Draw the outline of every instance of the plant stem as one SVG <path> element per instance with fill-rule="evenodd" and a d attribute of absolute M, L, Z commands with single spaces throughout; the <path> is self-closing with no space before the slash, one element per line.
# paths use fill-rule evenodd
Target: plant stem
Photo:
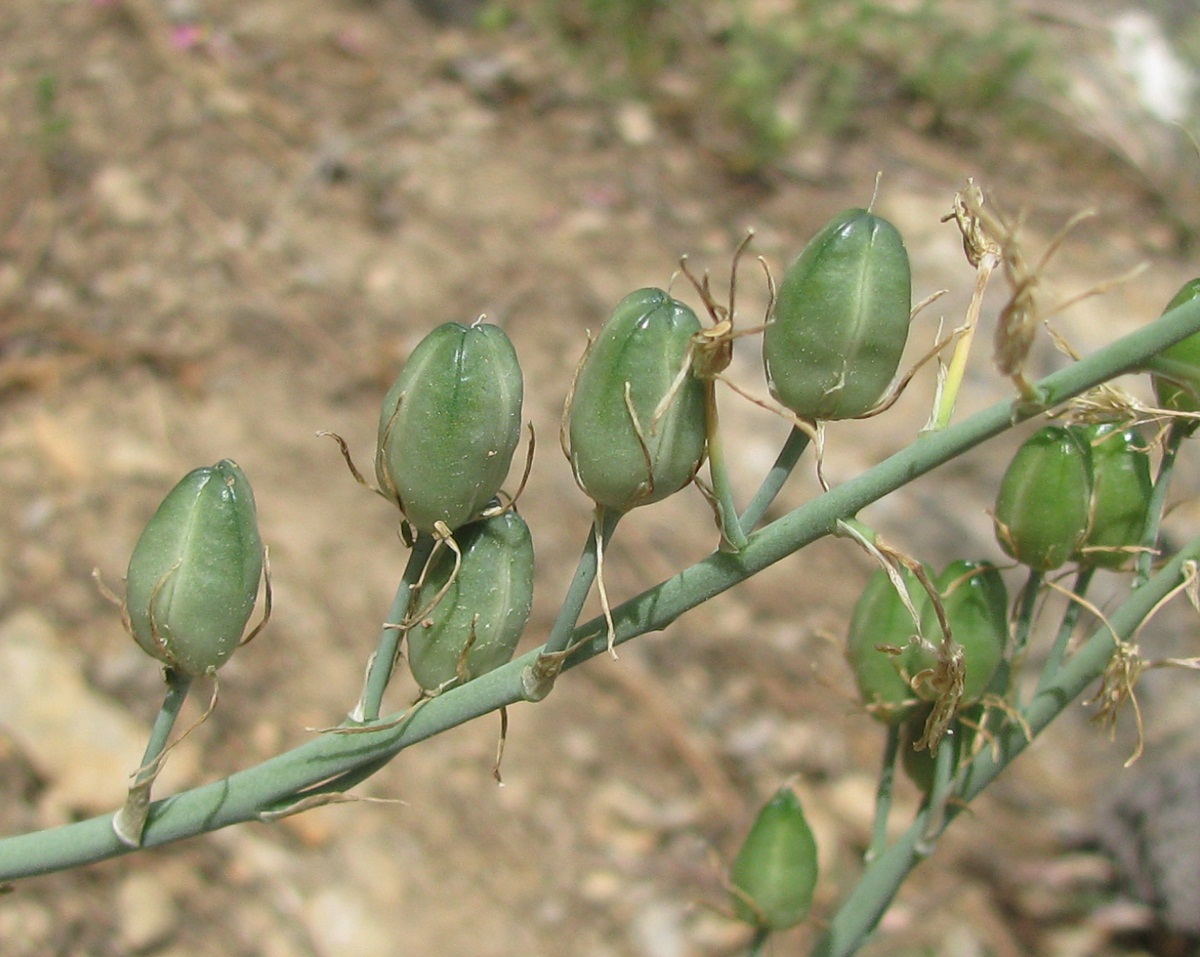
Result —
<path fill-rule="evenodd" d="M 981 259 L 977 268 L 975 285 L 960 337 L 956 345 L 931 421 L 931 430 L 941 430 L 948 427 L 965 374 L 966 367 L 979 319 L 983 297 L 991 275 L 999 261 L 993 253 L 987 253 Z"/>
<path fill-rule="evenodd" d="M 896 761 L 899 748 L 901 729 L 900 724 L 889 724 L 886 729 L 885 743 L 876 796 L 875 812 L 872 839 L 865 856 L 867 862 L 872 861 L 883 853 L 887 845 L 887 826 L 892 803 Z"/>
<path fill-rule="evenodd" d="M 125 803 L 112 819 L 114 832 L 122 842 L 134 848 L 140 844 L 148 812 L 151 789 L 160 770 L 170 736 L 191 687 L 193 677 L 168 666 L 164 671 L 167 688 L 163 702 L 153 724 L 141 764 L 129 789 Z"/>
<path fill-rule="evenodd" d="M 809 444 L 810 436 L 803 430 L 793 427 L 774 464 L 757 492 L 739 519 L 739 523 L 742 529 L 748 532 L 756 528 L 765 513 L 780 491 Z"/>
<path fill-rule="evenodd" d="M 1147 524 L 1140 544 L 1144 550 L 1138 557 L 1135 582 L 1135 588 L 1148 578 L 1157 552 L 1158 538 L 1162 519 L 1165 513 L 1166 499 L 1179 449 L 1183 441 L 1195 431 L 1196 422 L 1175 420 L 1171 425 L 1163 450 L 1158 472 L 1147 509 Z"/>
<path fill-rule="evenodd" d="M 1083 606 L 1081 601 L 1071 600 L 1064 612 L 1058 633 L 1042 668 L 1036 693 L 1040 693 L 1049 682 L 1058 672 L 1066 655 L 1066 651 L 1079 619 Z M 1096 570 L 1096 566 L 1084 566 L 1079 569 L 1071 594 L 1080 600 L 1085 596 Z"/>
<path fill-rule="evenodd" d="M 738 552 L 745 547 L 747 538 L 737 512 L 725 457 L 723 437 L 720 433 L 715 380 L 709 380 L 704 383 L 706 412 L 707 444 L 710 473 L 720 524 L 722 550 Z"/>
<path fill-rule="evenodd" d="M 224 779 L 153 803 L 142 843 L 159 845 L 260 817 L 262 810 L 356 768 L 391 757 L 411 745 L 526 697 L 523 673 L 534 665 L 543 649 L 538 649 L 429 701 L 409 720 L 357 734 L 328 734 Z M 838 522 L 1037 412 L 1005 400 L 940 432 L 926 434 L 890 458 L 753 533 L 741 554 L 714 554 L 613 609 L 617 643 L 666 627 L 679 616 L 835 530 Z M 1039 382 L 1039 391 L 1052 406 L 1143 363 L 1146 357 L 1200 330 L 1199 298 L 1174 309 L 1155 322 Z M 111 814 L 59 827 L 0 840 L 0 882 L 86 864 L 128 852 L 111 831 Z M 1030 725 L 1039 730 L 1104 669 L 1113 646 L 1107 627 L 1072 657 L 1052 684 L 1029 704 Z M 868 870 L 875 876 L 867 887 L 851 894 L 857 908 L 887 907 L 882 888 L 900 880 L 912 864 L 905 862 L 925 823 L 919 820 L 917 831 L 882 855 Z M 1200 544 L 1194 543 L 1133 595 L 1110 620 L 1127 635 L 1179 578 L 1180 558 L 1200 554 Z M 998 736 L 1003 746 L 996 761 L 985 748 L 970 765 L 968 798 L 979 792 L 1027 743 L 1020 729 L 1001 728 Z M 563 665 L 568 669 L 608 650 L 604 620 L 594 619 L 575 628 L 571 636 L 577 647 Z M 863 929 L 859 914 L 859 937 L 874 926 L 877 913 Z M 835 924 L 835 941 L 845 938 L 841 923 Z"/>
<path fill-rule="evenodd" d="M 551 689 L 574 638 L 575 627 L 587 597 L 597 576 L 601 560 L 601 550 L 606 548 L 618 524 L 624 513 L 598 506 L 587 541 L 582 551 L 572 580 L 546 642 L 540 651 L 538 659 L 529 671 L 526 681 L 526 700 L 541 700 Z"/>
<path fill-rule="evenodd" d="M 351 714 L 351 720 L 367 724 L 378 718 L 383 696 L 390 679 L 404 633 L 401 625 L 409 615 L 412 587 L 419 579 L 426 566 L 435 542 L 433 536 L 421 533 L 415 541 L 400 583 L 396 591 L 375 652 L 371 659 L 361 698 Z"/>
<path fill-rule="evenodd" d="M 1014 627 L 1014 640 L 1011 660 L 1018 661 L 1025 651 L 1034 625 L 1036 605 L 1044 576 L 1042 571 L 1031 568 L 1019 596 Z"/>

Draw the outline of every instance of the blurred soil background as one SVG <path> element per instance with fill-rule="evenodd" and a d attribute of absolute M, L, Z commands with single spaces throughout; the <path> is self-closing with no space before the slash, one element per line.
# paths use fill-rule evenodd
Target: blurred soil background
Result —
<path fill-rule="evenodd" d="M 1032 0 L 753 0 L 665 3 L 636 0 L 489 3 L 377 0 L 9 0 L 0 7 L 0 832 L 32 830 L 115 809 L 162 695 L 159 669 L 134 646 L 91 579 L 94 567 L 116 588 L 142 524 L 185 470 L 232 456 L 252 478 L 272 559 L 276 605 L 270 629 L 222 671 L 219 709 L 172 757 L 157 794 L 217 779 L 305 741 L 350 709 L 405 557 L 390 507 L 355 484 L 321 429 L 336 430 L 369 463 L 381 396 L 411 347 L 437 323 L 486 315 L 512 334 L 527 376 L 527 413 L 542 440 L 522 509 L 533 529 L 540 570 L 535 612 L 523 649 L 544 639 L 591 519 L 554 442 L 563 398 L 586 336 L 628 290 L 670 282 L 681 253 L 723 290 L 732 252 L 748 226 L 776 275 L 831 215 L 872 202 L 909 240 L 916 296 L 951 291 L 914 323 L 913 356 L 962 318 L 973 281 L 953 225 L 939 222 L 969 176 L 1024 222 L 1023 241 L 1034 259 L 1073 213 L 1093 207 L 1044 272 L 1048 304 L 1149 263 L 1150 269 L 1054 321 L 1085 353 L 1152 318 L 1195 269 L 1200 160 L 1192 143 L 1200 21 L 1192 4 Z M 706 957 L 744 953 L 748 932 L 722 916 L 721 873 L 760 804 L 793 774 L 821 843 L 823 874 L 812 922 L 771 942 L 769 954 L 801 954 L 854 880 L 869 832 L 880 729 L 856 707 L 838 643 L 870 562 L 846 542 L 823 542 L 655 634 L 568 674 L 544 703 L 512 708 L 502 789 L 491 778 L 498 722 L 484 719 L 404 753 L 359 793 L 403 803 L 339 805 L 17 885 L 0 899 L 0 953 L 7 957 L 383 957 L 387 955 Z M 1200 893 L 1193 852 L 1129 881 L 1098 848 L 1133 836 L 1143 866 L 1157 794 L 1196 793 L 1156 768 L 1185 766 L 1199 698 L 1192 680 L 1164 675 L 1142 687 L 1149 756 L 1124 771 L 1136 737 L 1126 714 L 1112 742 L 1077 708 L 961 819 L 905 889 L 867 954 L 1016 957 L 1193 953 Z M 903 547 L 939 567 L 955 557 L 999 557 L 987 512 L 1000 471 L 1023 431 L 941 470 L 862 516 Z M 691 490 L 626 520 L 606 561 L 608 588 L 619 601 L 704 555 L 716 543 L 708 507 Z M 830 428 L 826 476 L 837 483 L 905 445 L 925 423 L 932 389 L 926 374 L 885 417 Z M 785 423 L 727 392 L 721 398 L 741 496 L 750 495 L 788 430 Z M 995 281 L 961 415 L 1008 394 L 986 359 L 992 320 L 1006 293 Z M 1196 654 L 1194 618 L 1166 612 L 1142 641 L 1152 656 Z M 745 269 L 738 313 L 751 326 L 766 306 L 761 274 Z M 763 394 L 755 342 L 742 342 L 732 374 Z M 777 510 L 816 494 L 811 464 L 798 469 Z M 1162 840 L 1195 849 L 1196 820 L 1185 815 Z M 1182 494 L 1171 534 L 1188 535 L 1200 517 Z M 1064 362 L 1043 336 L 1033 359 L 1039 373 Z M 400 709 L 414 691 L 399 678 L 388 703 Z M 912 811 L 916 792 L 902 784 L 899 817 Z"/>

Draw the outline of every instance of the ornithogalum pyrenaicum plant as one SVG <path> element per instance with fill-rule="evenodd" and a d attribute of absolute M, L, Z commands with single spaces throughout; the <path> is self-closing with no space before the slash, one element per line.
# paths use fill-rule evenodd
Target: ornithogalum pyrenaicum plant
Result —
<path fill-rule="evenodd" d="M 892 414 L 893 383 L 909 331 L 913 280 L 905 244 L 895 228 L 874 212 L 851 209 L 820 231 L 786 272 L 763 330 L 734 328 L 733 277 L 728 307 L 716 307 L 706 277 L 691 286 L 715 324 L 704 330 L 691 306 L 662 288 L 641 288 L 620 301 L 579 365 L 562 426 L 569 466 L 515 505 L 521 491 L 503 488 L 520 437 L 525 383 L 513 341 L 488 322 L 438 325 L 412 350 L 378 418 L 377 489 L 403 513 L 402 536 L 388 535 L 399 580 L 374 646 L 344 665 L 348 673 L 368 672 L 362 694 L 337 725 L 260 764 L 153 802 L 149 793 L 191 681 L 210 685 L 243 638 L 268 568 L 249 484 L 231 460 L 191 473 L 168 495 L 134 549 L 125 604 L 129 630 L 165 671 L 167 693 L 121 811 L 0 841 L 0 883 L 86 864 L 247 821 L 268 822 L 346 797 L 404 749 L 482 715 L 545 698 L 569 670 L 644 634 L 664 631 L 689 611 L 824 537 L 864 551 L 874 571 L 849 623 L 847 652 L 863 708 L 830 708 L 883 740 L 874 816 L 860 871 L 815 801 L 802 808 L 798 794 L 820 794 L 824 782 L 795 780 L 769 796 L 756 775 L 745 775 L 745 810 L 759 809 L 722 885 L 722 907 L 753 957 L 779 932 L 812 936 L 811 957 L 850 957 L 873 935 L 906 876 L 934 852 L 942 833 L 1073 701 L 1090 698 L 1109 723 L 1136 694 L 1136 680 L 1157 639 L 1143 625 L 1172 595 L 1194 592 L 1200 537 L 1184 543 L 1177 526 L 1163 530 L 1175 455 L 1193 432 L 1200 287 L 1189 286 L 1147 326 L 1080 359 L 1045 351 L 1061 368 L 1035 383 L 1020 375 L 1020 392 L 957 422 L 953 401 L 938 401 L 930 430 L 905 436 L 905 418 L 887 436 L 901 449 L 857 475 L 822 467 L 789 511 L 775 500 L 807 448 L 837 456 L 862 428 L 858 416 Z M 949 542 L 920 556 L 912 526 L 896 523 L 887 537 L 870 530 L 872 505 L 1026 421 L 1037 428 L 992 482 L 996 542 L 969 541 L 970 562 Z M 664 508 L 711 543 L 712 553 L 627 597 L 607 594 L 600 568 L 614 526 L 644 520 L 644 508 L 693 483 L 705 494 Z M 1021 238 L 974 193 L 955 220 L 967 243 L 975 316 L 986 264 L 1007 281 L 1031 349 L 1040 345 L 1033 281 L 1048 259 L 1022 253 Z M 557 609 L 543 618 L 533 606 L 533 548 L 547 487 L 573 491 L 592 525 Z M 745 416 L 783 414 L 793 428 L 742 513 L 735 507 L 739 485 L 752 479 L 762 450 L 740 445 L 751 419 L 716 415 L 715 387 L 720 381 L 751 402 Z M 769 400 L 730 359 L 736 340 L 761 333 Z M 733 680 L 763 635 L 752 615 L 722 657 Z M 1140 369 L 1164 410 L 1096 387 Z M 954 381 L 969 384 L 990 374 L 956 330 Z M 943 470 L 924 486 L 951 509 L 953 470 Z M 306 651 L 281 637 L 261 652 L 303 664 Z M 918 784 L 919 800 L 893 804 L 901 765 Z M 221 671 L 223 696 L 248 694 L 246 672 Z M 826 574 L 824 565 L 802 562 L 782 570 L 796 578 Z M 806 671 L 809 649 L 798 645 L 783 678 Z M 526 624 L 544 643 L 519 656 L 515 648 Z M 837 875 L 818 875 L 816 831 Z M 388 684 L 403 657 L 416 681 Z M 1106 583 L 1102 601 L 1088 596 L 1093 574 Z M 996 389 L 1012 390 L 1011 376 L 991 370 Z M 653 548 L 661 539 L 653 530 L 630 542 Z M 621 574 L 614 589 L 635 591 L 635 575 Z M 582 618 L 594 589 L 602 615 Z M 730 821 L 711 820 L 712 835 L 728 834 Z M 776 768 L 768 787 L 797 769 Z M 705 340 L 721 347 L 698 362 Z M 513 325 L 525 332 L 553 316 Z M 807 582 L 796 602 L 820 591 Z M 775 290 L 767 268 L 765 299 Z"/>

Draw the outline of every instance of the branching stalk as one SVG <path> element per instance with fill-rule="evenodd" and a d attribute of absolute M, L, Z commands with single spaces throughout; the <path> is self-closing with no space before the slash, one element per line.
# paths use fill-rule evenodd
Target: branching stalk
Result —
<path fill-rule="evenodd" d="M 545 649 L 538 649 L 431 700 L 404 721 L 382 723 L 379 729 L 353 734 L 326 734 L 254 767 L 151 804 L 142 844 L 160 845 L 249 820 L 307 790 L 369 764 L 378 763 L 423 740 L 526 697 L 523 673 Z M 1039 411 L 1006 400 L 940 432 L 927 434 L 883 462 L 753 533 L 738 555 L 717 552 L 612 610 L 617 644 L 666 627 L 677 617 L 835 530 L 838 522 Z M 1040 381 L 1037 392 L 1052 407 L 1088 388 L 1141 365 L 1147 357 L 1200 329 L 1200 299 L 1181 305 L 1147 327 Z M 112 814 L 0 840 L 0 882 L 75 867 L 129 852 L 112 831 Z M 816 953 L 822 957 L 848 954 L 873 927 L 916 859 L 915 849 L 927 823 L 921 814 L 903 838 L 870 864 L 863 879 L 832 923 Z M 1113 651 L 1113 632 L 1104 626 L 1066 663 L 1055 680 L 1023 709 L 1027 724 L 1036 734 L 1102 673 Z M 1159 600 L 1179 583 L 1182 561 L 1200 556 L 1200 542 L 1193 542 L 1128 599 L 1109 619 L 1118 636 L 1128 637 Z M 984 748 L 959 776 L 959 796 L 967 801 L 981 791 L 1028 743 L 1023 729 L 1014 723 L 997 731 L 998 749 Z M 594 619 L 575 628 L 570 638 L 575 649 L 563 664 L 568 669 L 609 650 L 603 619 Z M 957 804 L 947 806 L 948 818 L 956 814 Z"/>

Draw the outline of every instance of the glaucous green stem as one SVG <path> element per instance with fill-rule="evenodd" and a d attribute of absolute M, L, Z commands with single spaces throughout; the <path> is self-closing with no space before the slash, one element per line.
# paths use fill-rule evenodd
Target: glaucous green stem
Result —
<path fill-rule="evenodd" d="M 801 429 L 793 427 L 775 462 L 758 491 L 740 517 L 739 523 L 742 529 L 748 532 L 756 528 L 766 512 L 780 491 L 806 449 L 810 441 L 809 435 Z"/>
<path fill-rule="evenodd" d="M 378 718 L 384 693 L 389 682 L 403 636 L 401 625 L 410 613 L 412 586 L 420 579 L 436 542 L 433 536 L 421 532 L 414 543 L 404 573 L 396 591 L 378 642 L 377 649 L 370 661 L 361 698 L 351 715 L 351 720 L 362 723 L 370 723 Z"/>
<path fill-rule="evenodd" d="M 615 510 L 597 506 L 592 527 L 579 559 L 572 581 L 564 597 L 558 614 L 539 658 L 529 670 L 526 677 L 527 698 L 539 700 L 548 693 L 561 669 L 564 656 L 574 639 L 575 628 L 587 597 L 596 579 L 600 564 L 602 550 L 606 549 L 618 523 L 624 514 Z"/>
<path fill-rule="evenodd" d="M 707 441 L 709 467 L 720 525 L 722 550 L 737 552 L 746 546 L 746 535 L 738 516 L 725 456 L 723 436 L 720 432 L 715 380 L 705 382 Z"/>
<path fill-rule="evenodd" d="M 959 800 L 948 803 L 945 809 L 948 824 L 1018 756 L 1040 732 L 1102 675 L 1115 650 L 1114 633 L 1126 641 L 1159 601 L 1181 582 L 1183 562 L 1200 558 L 1200 538 L 1192 541 L 1143 587 L 1136 590 L 1109 619 L 1112 629 L 1102 625 L 1044 688 L 1040 689 L 1020 712 L 1031 733 L 1028 739 L 1020 722 L 1011 721 L 995 731 L 995 747 L 985 747 L 958 772 L 954 789 Z M 850 957 L 860 949 L 890 904 L 903 881 L 924 856 L 918 851 L 929 823 L 930 809 L 924 809 L 899 839 L 867 867 L 813 949 L 810 957 Z"/>
<path fill-rule="evenodd" d="M 887 826 L 891 811 L 896 764 L 901 734 L 900 724 L 889 724 L 886 728 L 885 744 L 876 795 L 875 812 L 871 842 L 864 859 L 869 862 L 883 853 L 887 845 Z"/>
<path fill-rule="evenodd" d="M 1014 636 L 1012 660 L 1019 660 L 1027 647 L 1034 624 L 1036 606 L 1044 576 L 1044 572 L 1031 568 L 1019 596 L 1014 625 Z"/>
<path fill-rule="evenodd" d="M 1057 673 L 1065 657 L 1067 648 L 1077 625 L 1083 606 L 1081 601 L 1069 601 L 1064 612 L 1060 627 L 1050 651 L 1043 665 L 1037 688 L 1039 693 Z M 1071 594 L 1079 599 L 1083 599 L 1089 587 L 1096 570 L 1096 566 L 1084 566 L 1079 569 Z"/>
<path fill-rule="evenodd" d="M 1148 578 L 1153 565 L 1162 519 L 1165 513 L 1166 500 L 1179 450 L 1183 441 L 1195 431 L 1196 422 L 1176 420 L 1171 426 L 1163 450 L 1158 472 L 1147 509 L 1147 524 L 1140 544 L 1145 550 L 1138 556 L 1135 587 Z"/>
<path fill-rule="evenodd" d="M 114 832 L 122 842 L 132 847 L 139 846 L 147 817 L 152 786 L 160 770 L 169 739 L 194 678 L 168 666 L 163 671 L 167 687 L 163 702 L 153 724 L 141 764 L 129 788 L 125 803 L 112 819 Z"/>
<path fill-rule="evenodd" d="M 408 720 L 355 734 L 326 734 L 229 777 L 153 803 L 143 837 L 144 845 L 159 845 L 260 817 L 264 810 L 356 768 L 387 758 L 414 744 L 526 697 L 523 673 L 544 649 L 538 649 L 429 701 Z M 835 530 L 839 521 L 998 434 L 1035 411 L 1006 400 L 940 432 L 927 434 L 875 467 L 825 493 L 750 535 L 745 549 L 737 555 L 715 553 L 613 609 L 617 644 L 665 627 L 683 614 Z M 1146 357 L 1200 330 L 1199 298 L 1174 309 L 1159 320 L 1042 380 L 1038 386 L 1049 405 L 1056 405 L 1086 389 L 1140 365 Z M 110 814 L 0 841 L 0 881 L 70 868 L 129 852 L 112 833 Z M 838 942 L 867 933 L 913 862 L 908 858 L 925 825 L 919 819 L 914 830 L 868 867 L 872 878 L 851 894 L 856 916 L 839 920 L 830 928 L 837 948 L 818 953 L 849 954 Z M 1025 709 L 1038 731 L 1104 669 L 1112 650 L 1112 635 L 1105 628 L 1067 662 L 1054 682 Z M 987 747 L 970 763 L 961 796 L 973 797 L 1027 744 L 1020 729 L 1001 728 L 997 734 L 1002 746 L 996 760 Z M 1112 619 L 1129 633 L 1180 577 L 1177 558 L 1128 600 Z M 571 638 L 580 643 L 563 664 L 568 669 L 608 650 L 604 620 L 594 619 L 575 628 Z M 1200 555 L 1200 544 L 1192 544 L 1180 557 Z"/>
<path fill-rule="evenodd" d="M 165 668 L 164 673 L 167 689 L 159 712 L 155 719 L 143 758 L 140 773 L 135 779 L 135 783 L 139 783 L 148 776 L 152 776 L 150 770 L 165 749 L 180 712 L 191 688 L 193 677 L 171 668 Z"/>

